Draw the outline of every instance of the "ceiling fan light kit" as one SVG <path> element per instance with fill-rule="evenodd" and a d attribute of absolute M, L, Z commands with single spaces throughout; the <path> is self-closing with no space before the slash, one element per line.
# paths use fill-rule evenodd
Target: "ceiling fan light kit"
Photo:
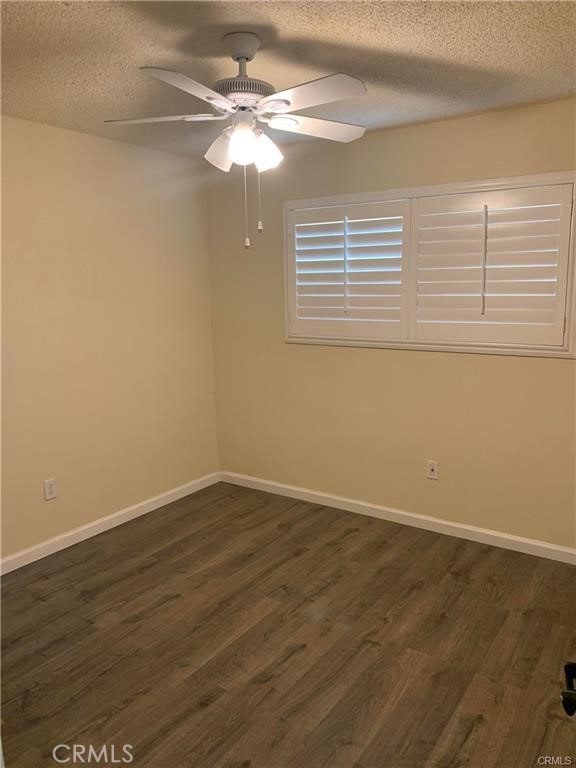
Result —
<path fill-rule="evenodd" d="M 225 129 L 222 135 L 215 140 L 203 157 L 221 170 L 229 171 L 233 163 L 244 167 L 253 163 L 259 173 L 277 167 L 283 158 L 282 153 L 273 141 L 258 128 L 250 113 L 243 112 L 239 114 L 234 126 Z M 227 152 L 227 158 L 222 155 L 223 151 Z"/>
<path fill-rule="evenodd" d="M 259 207 L 260 203 L 260 173 L 277 167 L 283 159 L 282 153 L 268 135 L 258 126 L 259 122 L 270 129 L 311 136 L 341 142 L 349 142 L 361 137 L 366 129 L 362 126 L 293 114 L 307 108 L 364 95 L 367 89 L 360 80 L 341 73 L 328 76 L 276 93 L 274 87 L 265 81 L 247 77 L 247 63 L 253 60 L 260 46 L 259 37 L 252 32 L 233 32 L 224 36 L 223 44 L 232 59 L 238 63 L 239 70 L 236 76 L 219 80 L 209 88 L 177 72 L 154 67 L 142 67 L 142 71 L 153 77 L 188 93 L 210 104 L 218 114 L 198 114 L 105 121 L 117 125 L 171 122 L 209 122 L 222 120 L 231 122 L 208 149 L 203 157 L 221 171 L 229 172 L 234 163 L 244 168 L 245 206 L 247 205 L 246 186 L 246 167 L 254 163 L 258 173 Z M 245 244 L 249 247 L 249 237 L 246 233 Z M 262 231 L 260 215 L 258 230 Z"/>

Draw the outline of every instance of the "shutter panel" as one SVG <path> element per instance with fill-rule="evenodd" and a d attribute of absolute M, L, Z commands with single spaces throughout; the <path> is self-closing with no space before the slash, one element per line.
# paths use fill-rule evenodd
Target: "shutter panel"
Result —
<path fill-rule="evenodd" d="M 416 340 L 539 345 L 563 345 L 572 184 L 421 198 L 415 202 L 416 242 L 416 274 L 413 292 L 416 306 L 412 332 Z"/>
<path fill-rule="evenodd" d="M 289 269 L 290 292 L 289 303 L 291 335 L 314 338 L 398 339 L 406 336 L 406 305 L 405 245 L 410 208 L 409 202 L 404 200 L 375 202 L 294 210 L 289 215 L 290 258 Z"/>

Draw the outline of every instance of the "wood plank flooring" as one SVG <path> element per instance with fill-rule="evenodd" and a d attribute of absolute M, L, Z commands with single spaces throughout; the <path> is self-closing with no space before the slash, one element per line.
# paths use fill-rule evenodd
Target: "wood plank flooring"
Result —
<path fill-rule="evenodd" d="M 50 754 L 55 744 L 108 745 L 132 745 L 135 768 L 531 768 L 541 756 L 570 756 L 576 765 L 576 720 L 565 716 L 559 702 L 564 661 L 576 658 L 576 568 L 566 565 L 227 484 L 219 484 L 6 576 L 3 583 L 3 738 L 7 768 L 38 768 L 57 765 Z"/>

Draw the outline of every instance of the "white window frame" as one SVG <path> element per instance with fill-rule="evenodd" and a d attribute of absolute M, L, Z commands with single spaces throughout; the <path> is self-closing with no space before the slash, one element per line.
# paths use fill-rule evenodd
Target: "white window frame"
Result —
<path fill-rule="evenodd" d="M 426 351 L 458 352 L 488 354 L 545 357 L 576 358 L 576 257 L 575 253 L 576 185 L 576 170 L 524 176 L 386 190 L 378 192 L 343 195 L 287 201 L 284 205 L 284 274 L 285 296 L 285 342 L 297 344 L 421 350 Z M 305 208 L 341 206 L 443 195 L 551 185 L 573 184 L 566 292 L 564 342 L 562 346 L 542 346 L 514 343 L 430 342 L 399 339 L 387 341 L 382 339 L 368 340 L 358 340 L 350 338 L 314 338 L 307 336 L 300 336 L 290 330 L 290 321 L 294 250 L 291 221 L 295 211 Z M 414 223 L 411 216 L 406 237 L 407 278 L 411 286 L 413 282 L 412 273 L 414 266 Z"/>

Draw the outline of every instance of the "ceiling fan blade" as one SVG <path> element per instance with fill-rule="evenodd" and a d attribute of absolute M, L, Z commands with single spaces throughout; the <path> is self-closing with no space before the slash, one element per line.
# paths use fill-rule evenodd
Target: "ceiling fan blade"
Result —
<path fill-rule="evenodd" d="M 278 111 L 286 112 L 299 111 L 306 108 L 364 95 L 367 91 L 363 81 L 345 74 L 339 73 L 331 75 L 275 93 L 262 99 L 259 103 L 259 109 L 265 112 L 268 103 L 273 108 L 273 102 L 289 101 L 289 107 L 285 107 Z"/>
<path fill-rule="evenodd" d="M 274 116 L 268 122 L 269 127 L 279 130 L 342 142 L 350 142 L 361 137 L 365 132 L 365 127 L 356 125 L 310 117 L 290 114 Z"/>
<path fill-rule="evenodd" d="M 164 116 L 144 118 L 125 119 L 115 120 L 106 120 L 105 123 L 112 124 L 122 124 L 126 125 L 131 124 L 160 123 L 165 122 L 184 121 L 188 122 L 199 121 L 206 121 L 223 120 L 228 119 L 229 115 L 201 114 L 192 114 L 190 115 Z"/>
<path fill-rule="evenodd" d="M 167 83 L 211 104 L 221 110 L 228 112 L 234 112 L 236 108 L 233 102 L 215 91 L 203 85 L 180 73 L 170 70 L 153 67 L 141 67 L 142 71 L 157 79 Z"/>
<path fill-rule="evenodd" d="M 230 139 L 226 132 L 220 135 L 211 145 L 204 156 L 206 160 L 222 171 L 229 172 L 232 165 L 232 161 L 229 156 L 229 147 Z"/>

